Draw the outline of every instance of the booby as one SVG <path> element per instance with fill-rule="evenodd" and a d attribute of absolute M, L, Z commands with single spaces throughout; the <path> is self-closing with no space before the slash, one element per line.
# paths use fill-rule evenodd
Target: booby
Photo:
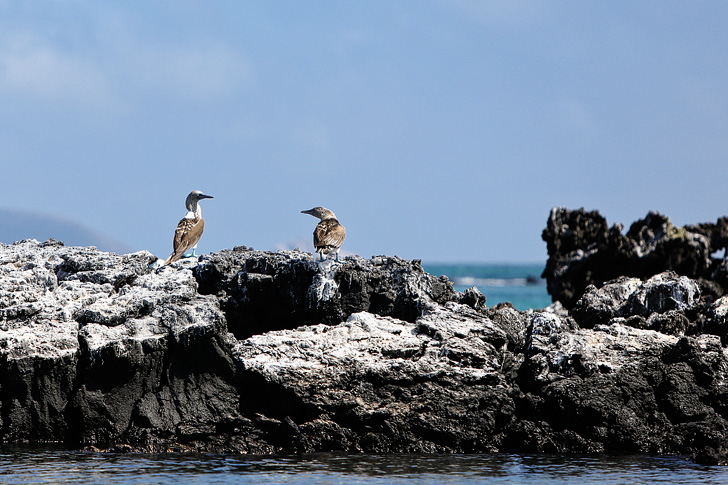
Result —
<path fill-rule="evenodd" d="M 187 196 L 185 204 L 188 211 L 185 217 L 179 222 L 175 231 L 173 242 L 173 252 L 165 262 L 164 265 L 169 264 L 178 260 L 182 257 L 196 257 L 195 250 L 203 232 L 204 226 L 204 220 L 201 216 L 201 209 L 198 202 L 203 199 L 212 198 L 214 196 L 207 195 L 198 190 L 194 190 Z M 190 249 L 192 250 L 190 255 L 184 254 Z"/>
<path fill-rule="evenodd" d="M 311 215 L 320 219 L 314 231 L 313 236 L 314 246 L 322 262 L 324 259 L 324 255 L 334 251 L 336 256 L 336 261 L 339 261 L 339 251 L 344 241 L 346 232 L 344 226 L 339 223 L 334 213 L 330 210 L 319 206 L 308 210 L 300 211 L 302 213 Z"/>

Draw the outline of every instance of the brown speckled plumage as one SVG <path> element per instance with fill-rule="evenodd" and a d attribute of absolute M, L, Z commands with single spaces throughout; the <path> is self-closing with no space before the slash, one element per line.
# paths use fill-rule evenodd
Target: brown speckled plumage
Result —
<path fill-rule="evenodd" d="M 328 254 L 331 252 L 335 252 L 338 261 L 338 252 L 344 241 L 346 234 L 344 226 L 339 223 L 334 213 L 328 209 L 321 207 L 315 207 L 315 208 L 301 212 L 321 219 L 314 230 L 313 237 L 314 246 L 322 259 L 324 254 Z"/>

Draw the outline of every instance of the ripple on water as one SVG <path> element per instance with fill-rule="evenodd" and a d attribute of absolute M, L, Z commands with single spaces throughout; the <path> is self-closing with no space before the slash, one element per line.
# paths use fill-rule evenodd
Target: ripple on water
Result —
<path fill-rule="evenodd" d="M 348 485 L 381 483 L 396 484 L 455 484 L 466 483 L 521 484 L 630 484 L 647 483 L 728 484 L 728 468 L 697 465 L 679 457 L 587 455 L 528 455 L 506 454 L 471 455 L 361 455 L 331 454 L 264 456 L 166 454 L 112 454 L 49 450 L 5 450 L 0 451 L 0 482 L 5 484 L 52 483 L 65 484 L 84 483 L 146 484 L 202 483 L 225 484 L 336 484 L 344 482 Z"/>

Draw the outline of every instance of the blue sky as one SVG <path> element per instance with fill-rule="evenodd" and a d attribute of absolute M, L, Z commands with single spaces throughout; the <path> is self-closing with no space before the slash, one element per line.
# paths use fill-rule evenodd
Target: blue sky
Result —
<path fill-rule="evenodd" d="M 597 209 L 611 222 L 630 223 L 657 209 L 678 224 L 711 222 L 728 213 L 728 3 L 720 1 L 471 1 L 465 0 L 339 1 L 0 1 L 0 160 L 4 192 L 0 205 L 75 220 L 123 243 L 131 250 L 147 249 L 160 256 L 169 255 L 173 230 L 184 213 L 184 197 L 197 188 L 216 197 L 202 202 L 206 226 L 199 253 L 242 245 L 269 250 L 295 246 L 310 250 L 314 219 L 299 212 L 320 204 L 332 209 L 348 229 L 344 249 L 365 257 L 386 254 L 431 261 L 543 261 L 547 254 L 540 236 L 552 206 Z"/>

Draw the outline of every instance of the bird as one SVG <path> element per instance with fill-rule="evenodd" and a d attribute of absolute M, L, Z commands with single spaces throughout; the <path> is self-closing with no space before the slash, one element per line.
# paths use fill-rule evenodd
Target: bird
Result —
<path fill-rule="evenodd" d="M 204 226 L 204 220 L 201 216 L 201 209 L 199 205 L 200 200 L 214 197 L 207 195 L 198 190 L 194 190 L 187 196 L 185 204 L 188 211 L 184 218 L 180 220 L 175 231 L 173 242 L 173 251 L 164 264 L 166 265 L 176 261 L 183 257 L 196 257 L 195 250 L 203 232 Z M 191 254 L 184 254 L 191 248 Z"/>
<path fill-rule="evenodd" d="M 301 211 L 301 213 L 308 214 L 321 219 L 314 231 L 313 236 L 314 246 L 320 257 L 320 261 L 324 260 L 324 254 L 328 254 L 335 251 L 336 261 L 339 262 L 339 251 L 345 238 L 346 232 L 344 226 L 340 224 L 335 215 L 331 210 L 319 206 L 308 210 Z"/>

